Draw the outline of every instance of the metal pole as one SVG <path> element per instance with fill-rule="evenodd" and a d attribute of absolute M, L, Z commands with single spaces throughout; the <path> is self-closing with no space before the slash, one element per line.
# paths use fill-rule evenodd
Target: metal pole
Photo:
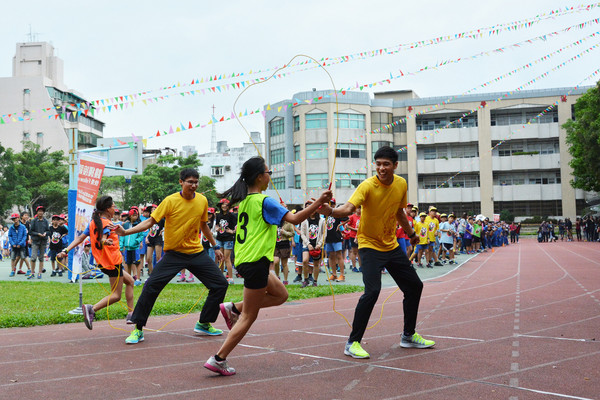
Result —
<path fill-rule="evenodd" d="M 77 173 L 78 175 L 77 158 L 78 142 L 77 133 L 75 128 L 71 128 L 69 134 L 69 179 L 68 202 L 68 214 L 70 222 L 68 236 L 69 242 L 73 242 L 75 237 L 76 202 L 77 196 Z M 69 311 L 69 314 L 83 314 L 82 307 L 82 282 L 79 278 L 79 307 Z M 71 271 L 73 270 L 73 252 L 68 253 L 68 267 L 69 265 L 68 277 L 71 281 L 73 279 L 73 275 Z M 77 276 L 76 279 L 81 277 Z"/>

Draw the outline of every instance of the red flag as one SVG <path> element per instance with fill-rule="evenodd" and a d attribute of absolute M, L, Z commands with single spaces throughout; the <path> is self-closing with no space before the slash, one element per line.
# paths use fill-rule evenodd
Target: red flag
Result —
<path fill-rule="evenodd" d="M 159 137 L 160 136 L 160 132 L 158 129 L 157 132 L 156 136 Z"/>
<path fill-rule="evenodd" d="M 191 122 L 190 120 L 189 124 L 188 129 L 192 129 L 193 127 L 192 123 Z"/>

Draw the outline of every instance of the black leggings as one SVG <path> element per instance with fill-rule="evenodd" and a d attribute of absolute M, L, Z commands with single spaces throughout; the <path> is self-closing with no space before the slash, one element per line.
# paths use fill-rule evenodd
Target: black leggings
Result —
<path fill-rule="evenodd" d="M 404 252 L 398 247 L 391 251 L 383 252 L 368 248 L 359 249 L 365 292 L 360 298 L 356 307 L 351 333 L 349 338 L 350 342 L 361 341 L 367 327 L 368 322 L 381 290 L 381 272 L 383 268 L 387 270 L 404 294 L 403 306 L 404 320 L 404 335 L 412 336 L 415 332 L 416 322 L 423 284 Z"/>

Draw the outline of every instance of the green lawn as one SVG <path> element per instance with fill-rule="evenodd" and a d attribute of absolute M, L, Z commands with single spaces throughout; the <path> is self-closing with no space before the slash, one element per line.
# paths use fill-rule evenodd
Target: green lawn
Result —
<path fill-rule="evenodd" d="M 52 282 L 18 282 L 0 281 L 0 328 L 36 326 L 76 322 L 82 322 L 82 316 L 68 314 L 69 311 L 79 306 L 79 284 Z M 176 284 L 169 284 L 163 291 L 156 302 L 151 315 L 187 314 L 193 306 L 191 313 L 199 313 L 207 293 L 203 285 L 197 284 L 180 285 Z M 302 289 L 296 285 L 287 286 L 290 301 L 331 295 L 331 290 L 329 285 Z M 111 290 L 108 283 L 96 284 L 88 283 L 83 286 L 83 302 L 93 304 L 102 298 Z M 123 293 L 122 304 L 111 305 L 108 310 L 109 319 L 122 319 L 127 315 Z M 242 284 L 229 285 L 226 301 L 240 301 L 242 297 Z M 334 285 L 334 294 L 358 292 L 364 290 L 362 286 Z M 96 320 L 107 320 L 106 309 L 96 313 Z M 134 288 L 134 298 L 136 301 L 142 290 L 142 286 Z M 193 305 L 200 299 L 197 305 Z"/>

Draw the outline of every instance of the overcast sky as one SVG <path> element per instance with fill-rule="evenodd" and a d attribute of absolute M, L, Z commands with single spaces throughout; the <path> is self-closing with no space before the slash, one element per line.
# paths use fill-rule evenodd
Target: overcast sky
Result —
<path fill-rule="evenodd" d="M 561 0 L 449 1 L 312 1 L 231 1 L 222 3 L 198 1 L 51 2 L 35 1 L 13 2 L 5 9 L 0 31 L 0 76 L 11 76 L 16 43 L 28 41 L 29 25 L 39 40 L 52 42 L 64 62 L 65 84 L 91 100 L 147 91 L 174 84 L 185 84 L 210 75 L 241 73 L 281 66 L 300 52 L 316 58 L 341 56 L 418 41 L 535 17 L 563 7 L 594 3 Z M 567 27 L 600 17 L 600 8 L 541 21 L 530 28 L 506 32 L 478 39 L 465 39 L 327 67 L 338 88 L 379 81 L 399 72 L 411 72 L 447 59 L 466 58 L 476 54 L 553 32 L 560 32 Z M 600 30 L 600 23 L 582 29 L 572 29 L 544 42 L 540 41 L 498 54 L 465 61 L 392 81 L 389 85 L 377 86 L 369 91 L 412 89 L 421 97 L 460 94 L 526 63 Z M 104 136 L 135 136 L 147 138 L 182 123 L 207 124 L 214 104 L 216 117 L 229 116 L 240 89 L 222 93 L 174 97 L 154 104 L 136 103 L 133 109 L 97 115 L 106 124 Z M 296 92 L 332 88 L 327 76 L 321 69 L 314 69 L 252 87 L 239 99 L 237 110 L 262 108 L 265 104 L 291 98 Z M 599 49 L 528 87 L 534 89 L 574 86 L 600 66 Z M 548 61 L 473 93 L 509 91 L 600 41 L 595 38 Z M 149 141 L 148 147 L 195 145 L 200 152 L 210 151 L 210 127 L 195 129 Z M 219 140 L 228 140 L 230 146 L 238 146 L 248 138 L 235 120 L 216 125 Z M 258 130 L 264 135 L 264 122 L 261 114 L 241 119 L 248 130 Z M 195 84 L 194 89 L 206 88 Z"/>

